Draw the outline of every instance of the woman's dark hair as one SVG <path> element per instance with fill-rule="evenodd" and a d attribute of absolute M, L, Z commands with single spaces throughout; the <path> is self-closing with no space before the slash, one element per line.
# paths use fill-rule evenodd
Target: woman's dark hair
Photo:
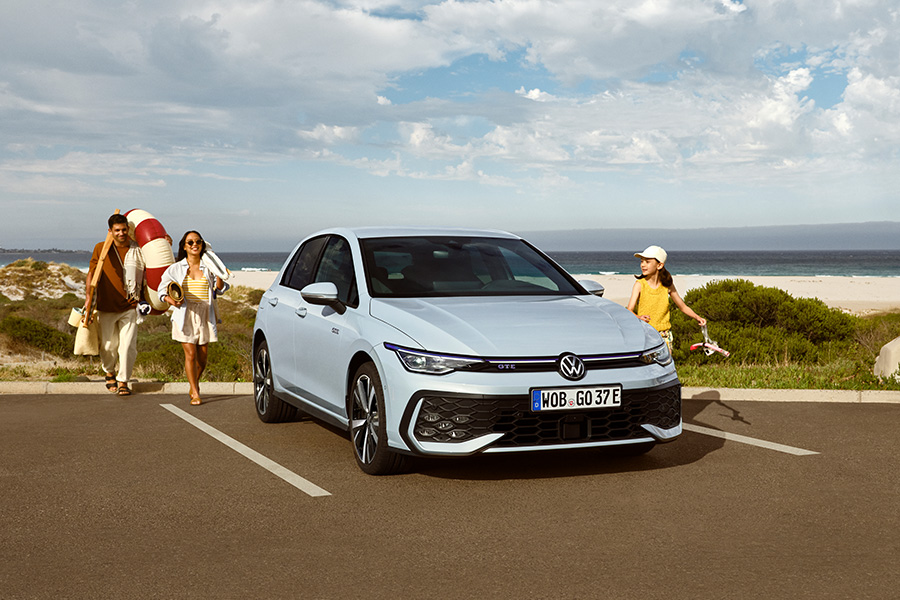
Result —
<path fill-rule="evenodd" d="M 176 262 L 184 259 L 187 255 L 185 248 L 184 248 L 187 236 L 193 233 L 199 237 L 201 241 L 201 257 L 206 251 L 206 243 L 202 235 L 198 232 L 194 230 L 190 230 L 185 233 L 182 237 L 179 243 L 178 249 L 178 253 L 176 258 Z"/>
<path fill-rule="evenodd" d="M 658 270 L 658 275 L 660 284 L 668 288 L 672 286 L 673 282 L 673 277 L 667 270 L 664 266 Z M 635 278 L 639 280 L 646 277 L 643 273 L 639 275 L 635 275 Z"/>

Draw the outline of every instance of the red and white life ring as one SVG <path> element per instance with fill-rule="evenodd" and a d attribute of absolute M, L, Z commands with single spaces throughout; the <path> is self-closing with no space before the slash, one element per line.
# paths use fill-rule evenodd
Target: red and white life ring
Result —
<path fill-rule="evenodd" d="M 166 238 L 167 234 L 162 224 L 148 212 L 141 209 L 133 209 L 125 213 L 129 226 L 129 233 L 131 237 L 140 246 L 145 265 L 145 274 L 147 287 L 146 300 L 153 308 L 153 314 L 161 314 L 169 310 L 169 305 L 159 300 L 158 291 L 162 275 L 169 266 L 175 262 L 171 245 Z"/>

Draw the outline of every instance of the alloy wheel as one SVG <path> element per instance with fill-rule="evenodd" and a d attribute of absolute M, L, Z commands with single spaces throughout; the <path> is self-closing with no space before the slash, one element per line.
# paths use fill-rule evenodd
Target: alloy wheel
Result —
<path fill-rule="evenodd" d="M 261 346 L 257 352 L 256 359 L 254 362 L 254 393 L 256 406 L 257 410 L 260 415 L 266 414 L 269 405 L 272 386 L 272 373 L 270 357 L 266 346 Z"/>
<path fill-rule="evenodd" d="M 368 375 L 362 374 L 356 379 L 352 395 L 351 436 L 357 457 L 362 463 L 369 464 L 374 460 L 378 445 L 378 434 L 380 426 L 380 418 L 376 392 L 371 379 Z"/>

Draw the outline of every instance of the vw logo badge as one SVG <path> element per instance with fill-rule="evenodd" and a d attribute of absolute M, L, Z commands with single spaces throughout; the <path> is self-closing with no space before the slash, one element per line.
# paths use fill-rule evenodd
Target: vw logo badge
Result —
<path fill-rule="evenodd" d="M 558 368 L 559 372 L 564 378 L 573 381 L 581 380 L 585 374 L 585 367 L 583 361 L 574 354 L 568 353 L 560 356 L 558 363 Z"/>

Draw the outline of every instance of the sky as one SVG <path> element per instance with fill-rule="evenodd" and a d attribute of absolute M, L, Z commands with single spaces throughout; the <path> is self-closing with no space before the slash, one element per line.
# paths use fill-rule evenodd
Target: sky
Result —
<path fill-rule="evenodd" d="M 585 229 L 735 227 L 900 221 L 900 4 L 883 0 L 239 0 L 5 0 L 0 33 L 0 247 L 87 249 L 106 235 L 106 218 L 116 209 L 142 208 L 158 218 L 174 238 L 194 228 L 221 251 L 287 251 L 311 231 L 338 225 L 444 225 L 530 231 Z"/>

